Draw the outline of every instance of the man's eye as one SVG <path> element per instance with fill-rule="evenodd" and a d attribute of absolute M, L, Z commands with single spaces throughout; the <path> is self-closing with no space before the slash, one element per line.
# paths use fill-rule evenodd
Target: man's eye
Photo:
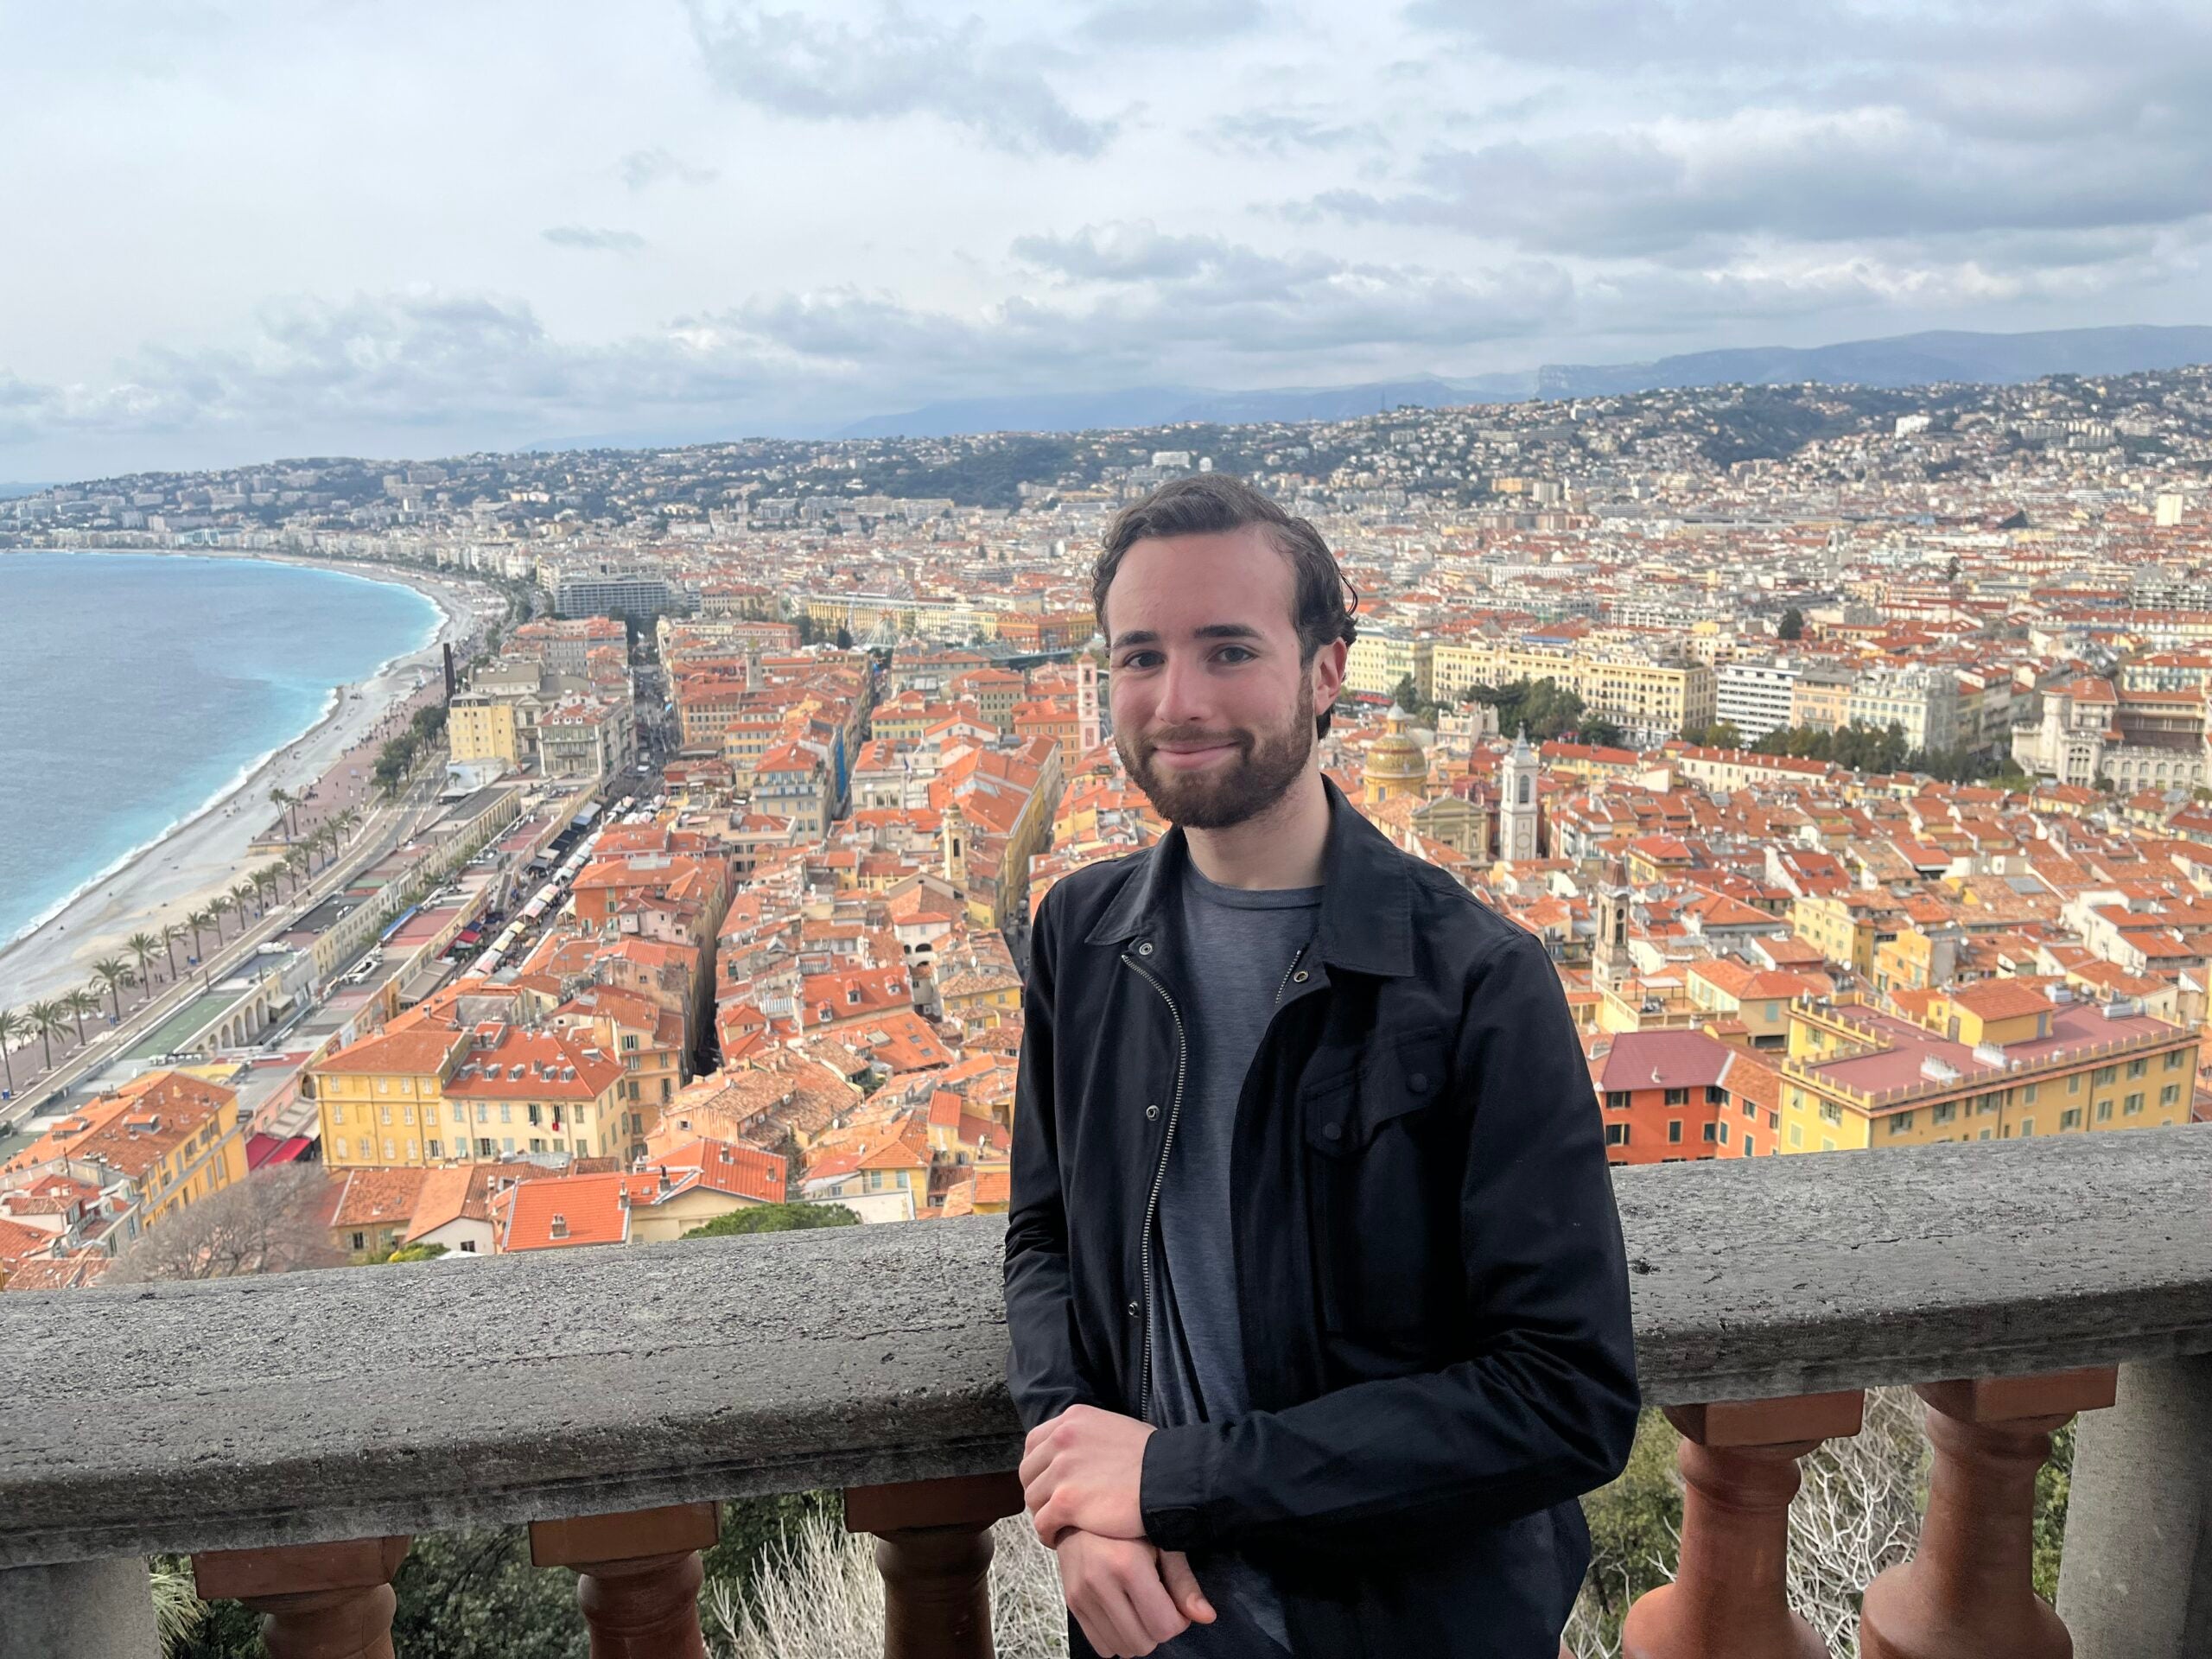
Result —
<path fill-rule="evenodd" d="M 1135 652 L 1123 658 L 1121 666 L 1125 669 L 1141 669 L 1151 665 L 1156 653 L 1149 652 Z"/>
<path fill-rule="evenodd" d="M 1243 646 L 1231 645 L 1224 648 L 1218 655 L 1226 659 L 1234 652 L 1236 660 L 1249 659 L 1254 656 L 1253 652 Z"/>

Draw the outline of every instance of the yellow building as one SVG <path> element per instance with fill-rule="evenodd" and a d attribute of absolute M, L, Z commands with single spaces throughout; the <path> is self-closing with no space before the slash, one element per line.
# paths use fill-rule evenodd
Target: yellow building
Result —
<path fill-rule="evenodd" d="M 247 1175 L 244 1134 L 233 1090 L 181 1071 L 150 1071 L 51 1122 L 43 1134 L 0 1166 L 13 1173 L 67 1166 L 80 1175 L 96 1170 L 103 1185 L 117 1179 L 127 1183 L 134 1208 L 124 1225 L 131 1237 Z"/>
<path fill-rule="evenodd" d="M 1923 990 L 1939 986 L 1951 979 L 1956 963 L 1959 928 L 1948 927 L 1930 930 L 1905 925 L 1891 939 L 1875 946 L 1872 977 L 1876 988 L 1885 995 L 1901 990 Z"/>
<path fill-rule="evenodd" d="M 1894 1014 L 1861 1004 L 1794 1003 L 1781 1098 L 1781 1150 L 1792 1154 L 2174 1125 L 2190 1121 L 2200 1033 L 2146 1014 L 2133 1002 L 2055 1001 L 2035 985 L 2001 979 L 1934 991 L 1899 993 Z"/>
<path fill-rule="evenodd" d="M 916 604 L 885 595 L 855 594 L 810 594 L 805 601 L 806 613 L 819 638 L 832 639 L 839 627 L 845 627 L 854 639 L 863 639 L 887 619 L 893 632 L 904 638 L 916 632 Z"/>
<path fill-rule="evenodd" d="M 947 705 L 901 701 L 877 707 L 869 716 L 870 737 L 894 743 L 918 743 L 931 727 L 947 717 Z"/>
<path fill-rule="evenodd" d="M 786 721 L 779 715 L 733 718 L 721 730 L 722 757 L 732 771 L 734 782 L 737 787 L 749 790 L 754 783 L 753 772 L 760 758 L 783 741 Z"/>
<path fill-rule="evenodd" d="M 1791 726 L 1827 730 L 1842 728 L 1847 722 L 1849 706 L 1855 677 L 1847 671 L 1808 670 L 1802 672 L 1791 688 Z"/>
<path fill-rule="evenodd" d="M 1910 925 L 1906 915 L 1885 896 L 1854 890 L 1838 893 L 1802 895 L 1794 900 L 1789 918 L 1793 933 L 1817 949 L 1830 961 L 1872 978 L 1878 952 Z"/>
<path fill-rule="evenodd" d="M 1344 685 L 1353 694 L 1387 697 L 1394 695 L 1403 680 L 1410 675 L 1419 696 L 1425 700 L 1432 696 L 1432 644 L 1427 639 L 1417 639 L 1384 631 L 1362 631 L 1347 653 Z"/>
<path fill-rule="evenodd" d="M 465 1030 L 424 1021 L 365 1038 L 315 1063 L 307 1071 L 307 1087 L 318 1105 L 323 1162 L 333 1168 L 486 1162 L 524 1152 L 565 1152 L 579 1156 L 625 1156 L 634 1144 L 622 1065 L 588 1039 L 493 1024 Z"/>
<path fill-rule="evenodd" d="M 1009 1015 L 1018 1014 L 1021 1006 L 1021 982 L 1008 959 L 1004 964 L 981 958 L 969 961 L 940 962 L 938 975 L 938 1003 L 946 1018 L 958 1020 L 970 1033 L 1002 1025 Z"/>
<path fill-rule="evenodd" d="M 1471 686 L 1491 683 L 1488 677 L 1496 671 L 1496 647 L 1492 643 L 1440 639 L 1430 643 L 1431 697 L 1436 701 L 1456 705 L 1463 693 Z"/>
<path fill-rule="evenodd" d="M 1756 1050 L 1786 1050 L 1790 1026 L 1790 1010 L 1796 998 L 1814 990 L 1817 982 L 1813 977 L 1785 970 L 1755 969 L 1726 957 L 1692 963 L 1686 976 L 1688 1000 L 1707 1021 L 1738 1023 Z"/>
<path fill-rule="evenodd" d="M 457 693 L 449 705 L 447 729 L 451 759 L 457 762 L 499 761 L 510 766 L 520 766 L 524 754 L 517 704 L 477 691 Z"/>
<path fill-rule="evenodd" d="M 1624 647 L 1537 645 L 1516 642 L 1437 642 L 1429 650 L 1430 677 L 1441 701 L 1452 702 L 1470 685 L 1497 686 L 1548 678 L 1581 698 L 1588 714 L 1609 719 L 1632 733 L 1675 734 L 1687 729 L 1701 730 L 1713 722 L 1717 710 L 1717 683 L 1713 667 L 1706 662 L 1652 662 Z"/>

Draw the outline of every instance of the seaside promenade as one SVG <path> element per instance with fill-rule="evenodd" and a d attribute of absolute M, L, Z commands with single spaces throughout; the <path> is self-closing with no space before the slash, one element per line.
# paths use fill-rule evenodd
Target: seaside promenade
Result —
<path fill-rule="evenodd" d="M 13 1128 L 42 1109 L 51 1109 L 70 1090 L 128 1054 L 132 1045 L 245 963 L 265 943 L 404 842 L 435 806 L 442 768 L 428 767 L 395 801 L 367 812 L 354 836 L 327 865 L 304 882 L 295 895 L 272 904 L 239 932 L 207 955 L 194 968 L 171 979 L 165 975 L 134 1005 L 125 1005 L 119 1022 L 103 1012 L 87 1041 L 55 1054 L 52 1065 L 43 1065 L 42 1046 L 35 1036 L 28 1046 L 10 1051 L 16 1086 L 13 1097 L 0 1103 L 0 1134 Z"/>

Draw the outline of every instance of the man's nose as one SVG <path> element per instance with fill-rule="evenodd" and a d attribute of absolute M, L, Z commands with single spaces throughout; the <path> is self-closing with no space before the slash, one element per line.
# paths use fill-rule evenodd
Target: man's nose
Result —
<path fill-rule="evenodd" d="M 1154 714 L 1160 723 L 1168 725 L 1203 725 L 1209 712 L 1202 666 L 1195 662 L 1171 658 L 1161 671 Z"/>

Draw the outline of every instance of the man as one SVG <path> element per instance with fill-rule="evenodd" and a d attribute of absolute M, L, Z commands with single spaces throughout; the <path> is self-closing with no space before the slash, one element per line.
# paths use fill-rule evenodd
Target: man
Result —
<path fill-rule="evenodd" d="M 1076 1654 L 1209 1659 L 1550 1659 L 1589 1557 L 1578 1495 L 1614 1477 L 1626 1459 L 1637 1410 L 1624 1255 L 1590 1083 L 1561 990 L 1542 946 L 1432 867 L 1397 851 L 1320 772 L 1318 756 L 1354 633 L 1340 573 L 1317 531 L 1233 478 L 1208 474 L 1170 483 L 1116 518 L 1094 572 L 1093 601 L 1109 645 L 1114 737 L 1128 773 L 1173 827 L 1154 849 L 1066 877 L 1039 906 L 1032 942 L 1006 1255 L 1010 1388 L 1029 1433 L 1020 1474 L 1035 1529 L 1058 1553 Z"/>

